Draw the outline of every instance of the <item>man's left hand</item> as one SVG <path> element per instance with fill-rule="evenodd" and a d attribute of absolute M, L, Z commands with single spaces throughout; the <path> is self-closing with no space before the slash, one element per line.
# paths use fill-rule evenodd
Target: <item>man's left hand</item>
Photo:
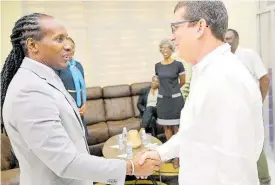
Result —
<path fill-rule="evenodd" d="M 84 116 L 84 114 L 86 110 L 86 103 L 85 103 L 80 107 L 79 112 L 81 116 Z"/>

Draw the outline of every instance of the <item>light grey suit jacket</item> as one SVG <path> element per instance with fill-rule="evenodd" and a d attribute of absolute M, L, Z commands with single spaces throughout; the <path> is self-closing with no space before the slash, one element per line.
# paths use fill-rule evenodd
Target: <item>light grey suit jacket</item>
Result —
<path fill-rule="evenodd" d="M 100 157 L 92 156 L 89 153 L 84 131 L 79 112 L 74 100 L 66 91 L 62 82 L 52 69 L 44 65 L 26 57 L 23 61 L 21 67 L 16 74 L 9 86 L 3 108 L 3 115 L 5 127 L 10 138 L 13 149 L 19 161 L 20 169 L 20 185 L 92 185 L 92 181 L 120 185 L 124 184 L 126 172 L 126 162 L 122 160 L 106 159 Z"/>

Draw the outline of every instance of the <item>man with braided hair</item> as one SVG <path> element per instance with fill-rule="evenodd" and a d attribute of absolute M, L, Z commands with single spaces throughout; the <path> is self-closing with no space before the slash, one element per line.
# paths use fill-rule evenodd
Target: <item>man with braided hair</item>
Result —
<path fill-rule="evenodd" d="M 60 78 L 56 75 L 55 70 L 61 69 L 65 68 L 70 54 L 71 46 L 68 41 L 68 35 L 66 30 L 63 25 L 52 17 L 44 14 L 36 13 L 24 16 L 16 22 L 11 35 L 12 50 L 6 60 L 1 75 L 1 105 L 3 105 L 2 115 L 6 131 L 9 136 L 15 154 L 18 159 L 20 167 L 20 185 L 62 185 L 66 184 L 75 185 L 92 185 L 93 181 L 111 184 L 124 184 L 126 173 L 127 175 L 134 174 L 140 176 L 146 176 L 159 169 L 160 162 L 153 160 L 147 160 L 145 165 L 140 166 L 137 159 L 127 161 L 114 159 L 110 160 L 90 155 L 86 140 L 82 122 L 78 109 L 75 102 L 66 90 Z"/>

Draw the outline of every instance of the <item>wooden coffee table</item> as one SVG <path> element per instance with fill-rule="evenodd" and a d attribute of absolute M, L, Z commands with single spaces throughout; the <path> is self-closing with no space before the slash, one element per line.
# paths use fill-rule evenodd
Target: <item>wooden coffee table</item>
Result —
<path fill-rule="evenodd" d="M 126 153 L 117 148 L 113 148 L 110 146 L 118 145 L 118 135 L 115 135 L 107 140 L 104 144 L 102 152 L 104 157 L 110 159 L 125 159 L 118 156 L 119 155 Z M 146 135 L 149 137 L 150 143 L 157 143 L 155 144 L 160 145 L 163 143 L 160 140 L 155 137 L 154 137 L 150 135 Z M 137 153 L 148 150 L 147 148 L 142 146 L 139 147 L 135 149 L 133 149 L 133 155 L 135 156 Z"/>
<path fill-rule="evenodd" d="M 118 145 L 118 135 L 117 135 L 108 139 L 104 144 L 102 152 L 104 157 L 110 159 L 125 159 L 125 160 L 127 159 L 118 156 L 126 152 L 122 152 L 119 148 L 113 148 L 110 146 Z M 179 168 L 175 169 L 173 167 L 172 163 L 163 163 L 160 168 L 160 171 L 156 171 L 153 175 L 155 176 L 159 176 L 161 180 L 161 176 L 177 176 L 179 172 Z M 158 139 L 150 135 L 148 135 L 150 138 L 150 143 L 154 144 L 155 142 L 157 145 L 161 145 L 163 143 Z M 137 153 L 148 150 L 146 147 L 141 146 L 133 150 L 133 155 L 135 156 Z M 156 183 L 160 184 L 164 184 L 165 183 L 159 182 Z M 128 182 L 124 183 L 127 184 L 127 183 Z M 136 183 L 139 184 L 139 182 Z M 148 183 L 150 182 L 149 180 Z"/>

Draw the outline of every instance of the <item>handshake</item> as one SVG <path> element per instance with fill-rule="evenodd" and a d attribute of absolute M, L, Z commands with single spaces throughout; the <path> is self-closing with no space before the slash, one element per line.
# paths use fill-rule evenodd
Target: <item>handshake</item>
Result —
<path fill-rule="evenodd" d="M 134 175 L 138 178 L 142 178 L 142 179 L 146 178 L 154 172 L 160 169 L 160 165 L 162 164 L 161 159 L 157 151 L 146 151 L 148 152 L 141 153 L 137 155 L 136 156 L 132 161 L 130 160 L 127 161 L 127 170 L 126 174 L 129 175 Z"/>

